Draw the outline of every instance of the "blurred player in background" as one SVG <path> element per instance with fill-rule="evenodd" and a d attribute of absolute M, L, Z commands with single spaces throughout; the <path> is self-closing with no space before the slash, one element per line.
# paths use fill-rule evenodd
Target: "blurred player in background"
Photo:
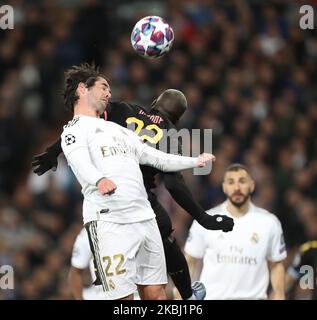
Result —
<path fill-rule="evenodd" d="M 144 183 L 148 194 L 148 198 L 155 213 L 161 235 L 163 242 L 167 266 L 167 270 L 183 299 L 200 299 L 204 297 L 204 289 L 202 285 L 195 284 L 194 291 L 192 287 L 187 264 L 184 256 L 181 250 L 178 246 L 172 234 L 173 229 L 168 213 L 158 201 L 156 196 L 151 190 L 156 187 L 155 182 L 155 176 L 160 173 L 165 186 L 175 201 L 188 212 L 206 229 L 215 230 L 231 231 L 233 226 L 233 220 L 226 216 L 211 216 L 205 213 L 204 209 L 194 200 L 180 173 L 163 173 L 154 168 L 146 166 L 141 166 Z M 141 134 L 144 141 L 155 148 L 158 148 L 159 141 L 163 138 L 164 130 L 175 129 L 175 125 L 187 108 L 187 102 L 183 93 L 177 90 L 170 89 L 163 92 L 152 104 L 151 110 L 149 111 L 139 106 L 123 102 L 109 102 L 105 113 L 100 116 L 126 127 L 130 124 L 136 124 L 135 132 Z M 61 151 L 60 139 L 56 143 L 46 149 L 44 153 L 35 157 L 33 164 L 35 167 L 34 172 L 40 175 L 44 173 L 48 170 L 57 166 L 57 158 Z M 182 147 L 180 143 L 177 149 L 178 154 L 182 154 Z"/>
<path fill-rule="evenodd" d="M 317 300 L 317 286 L 316 282 L 315 273 L 317 269 L 317 240 L 311 240 L 301 245 L 295 257 L 291 266 L 287 269 L 286 278 L 286 292 L 290 292 L 291 290 L 300 279 L 301 277 L 305 276 L 305 288 L 301 289 L 307 289 L 306 292 L 309 290 L 308 298 L 313 300 Z M 310 276 L 312 277 L 310 279 L 306 278 Z"/>
<path fill-rule="evenodd" d="M 74 66 L 65 72 L 64 102 L 66 107 L 73 111 L 75 117 L 65 125 L 61 138 L 61 143 L 64 154 L 72 170 L 81 186 L 84 198 L 83 207 L 83 220 L 88 234 L 90 246 L 94 256 L 95 265 L 104 291 L 108 299 L 132 299 L 133 293 L 137 287 L 142 299 L 165 299 L 164 286 L 167 282 L 164 252 L 162 242 L 157 224 L 154 219 L 155 215 L 148 201 L 139 164 L 152 166 L 165 172 L 169 172 L 205 166 L 207 162 L 215 159 L 212 154 L 203 154 L 195 158 L 179 156 L 165 153 L 150 147 L 141 141 L 137 135 L 117 124 L 99 118 L 104 113 L 111 95 L 110 87 L 105 77 L 98 70 L 92 69 L 89 65 Z"/>
<path fill-rule="evenodd" d="M 88 236 L 84 227 L 77 236 L 74 244 L 72 253 L 71 262 L 71 266 L 69 272 L 69 284 L 73 295 L 75 299 L 80 300 L 104 300 L 105 296 L 101 285 L 96 286 L 92 285 L 88 287 L 84 287 L 84 272 L 88 267 L 90 272 L 92 282 L 96 281 L 95 271 L 93 261 L 93 256 L 90 248 Z"/>
<path fill-rule="evenodd" d="M 185 247 L 191 272 L 194 272 L 197 262 L 203 258 L 203 264 L 200 277 L 206 287 L 206 299 L 266 299 L 269 282 L 271 279 L 272 290 L 271 299 L 285 299 L 284 287 L 285 273 L 282 261 L 286 258 L 286 250 L 281 225 L 276 216 L 263 209 L 255 206 L 251 201 L 251 195 L 255 188 L 255 184 L 247 168 L 240 164 L 233 164 L 226 169 L 223 180 L 223 190 L 227 197 L 227 201 L 207 212 L 212 215 L 219 212 L 234 219 L 235 226 L 232 232 L 225 234 L 220 231 L 212 232 L 204 229 L 194 221 L 189 234 Z"/>

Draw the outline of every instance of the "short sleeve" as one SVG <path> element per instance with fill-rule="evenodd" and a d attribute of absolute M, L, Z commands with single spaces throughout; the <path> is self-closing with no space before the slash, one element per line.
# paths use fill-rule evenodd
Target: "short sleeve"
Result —
<path fill-rule="evenodd" d="M 270 229 L 270 234 L 269 245 L 268 249 L 267 258 L 269 261 L 276 262 L 281 261 L 285 259 L 287 255 L 286 251 L 286 247 L 284 239 L 284 236 L 280 221 L 275 217 L 274 218 L 272 225 Z"/>
<path fill-rule="evenodd" d="M 61 144 L 65 157 L 66 157 L 73 151 L 81 147 L 87 147 L 88 143 L 87 131 L 82 124 L 83 124 L 81 119 L 80 121 L 79 118 L 74 118 L 74 119 L 64 126 L 64 130 L 61 136 Z"/>
<path fill-rule="evenodd" d="M 189 231 L 189 234 L 187 240 L 185 244 L 184 250 L 186 253 L 194 258 L 199 259 L 203 258 L 205 251 L 206 248 L 204 238 L 204 229 L 195 221 L 194 221 Z"/>
<path fill-rule="evenodd" d="M 73 248 L 71 260 L 71 265 L 79 269 L 85 269 L 89 267 L 90 260 L 92 259 L 92 254 L 90 249 L 88 237 L 86 229 L 82 229 L 80 233 L 78 235 L 75 241 Z"/>

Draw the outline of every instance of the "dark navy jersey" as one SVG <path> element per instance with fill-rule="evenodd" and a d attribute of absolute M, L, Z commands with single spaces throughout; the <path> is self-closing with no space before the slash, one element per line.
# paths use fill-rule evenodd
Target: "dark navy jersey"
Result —
<path fill-rule="evenodd" d="M 169 153 L 181 154 L 181 145 L 176 134 L 176 128 L 171 122 L 158 111 L 154 109 L 150 111 L 137 105 L 124 102 L 114 101 L 108 103 L 106 112 L 102 116 L 105 120 L 112 121 L 133 131 L 141 137 L 143 141 L 153 147 Z M 157 169 L 147 166 L 140 166 L 143 176 L 145 187 L 151 197 L 154 194 L 150 194 L 150 190 L 155 187 L 155 175 L 159 172 Z"/>

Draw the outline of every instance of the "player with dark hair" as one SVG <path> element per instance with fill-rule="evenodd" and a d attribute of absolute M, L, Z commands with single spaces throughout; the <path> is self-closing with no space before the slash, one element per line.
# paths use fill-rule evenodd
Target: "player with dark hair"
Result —
<path fill-rule="evenodd" d="M 176 243 L 172 233 L 172 225 L 169 217 L 166 211 L 158 201 L 151 189 L 155 188 L 155 175 L 160 173 L 167 189 L 178 204 L 184 208 L 196 220 L 206 229 L 215 230 L 231 231 L 233 227 L 233 220 L 225 216 L 210 216 L 206 214 L 202 207 L 195 202 L 180 173 L 162 173 L 158 170 L 147 166 L 141 166 L 144 183 L 148 194 L 148 198 L 155 213 L 161 235 L 162 236 L 167 266 L 167 270 L 180 293 L 183 299 L 195 298 L 193 295 L 187 263 L 181 250 Z M 169 89 L 163 92 L 153 103 L 149 112 L 145 109 L 139 106 L 123 102 L 109 102 L 105 113 L 99 115 L 107 120 L 112 121 L 126 127 L 131 124 L 135 124 L 135 132 L 142 135 L 142 139 L 156 149 L 166 130 L 174 129 L 177 122 L 187 108 L 187 102 L 185 96 L 178 90 Z M 76 73 L 76 77 L 66 83 L 66 87 L 64 97 L 65 104 L 68 109 L 72 109 L 73 104 L 76 100 L 76 83 L 83 82 L 89 88 L 100 75 L 97 69 L 86 64 L 79 73 L 77 68 L 70 69 L 69 73 Z M 61 143 L 59 139 L 58 141 L 48 148 L 41 155 L 35 156 L 32 165 L 35 167 L 34 172 L 40 175 L 52 168 L 57 168 L 57 158 L 61 151 Z M 199 291 L 194 291 L 199 299 L 203 298 L 204 293 L 199 296 Z M 177 151 L 181 154 L 181 145 Z M 198 286 L 199 289 L 205 289 Z"/>

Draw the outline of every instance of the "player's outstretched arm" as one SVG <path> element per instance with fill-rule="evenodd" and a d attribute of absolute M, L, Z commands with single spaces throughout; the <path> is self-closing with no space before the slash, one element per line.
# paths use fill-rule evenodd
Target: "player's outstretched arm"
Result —
<path fill-rule="evenodd" d="M 215 156 L 211 154 L 207 153 L 202 154 L 197 157 L 188 157 L 170 154 L 157 150 L 138 141 L 137 144 L 139 155 L 139 160 L 140 164 L 154 167 L 161 171 L 166 172 L 174 172 L 183 170 L 188 169 L 200 167 L 204 167 L 208 161 L 215 161 Z"/>
<path fill-rule="evenodd" d="M 224 215 L 211 215 L 207 214 L 201 206 L 195 201 L 182 176 L 180 173 L 163 173 L 163 180 L 166 188 L 169 192 L 175 201 L 184 209 L 201 225 L 205 228 L 209 230 L 221 230 L 225 232 L 232 231 L 234 224 L 233 219 Z"/>
<path fill-rule="evenodd" d="M 61 138 L 60 138 L 50 146 L 42 153 L 33 157 L 31 165 L 32 165 L 34 173 L 40 176 L 44 174 L 46 172 L 51 169 L 54 171 L 56 170 L 58 165 L 58 161 L 57 159 L 60 153 L 62 153 L 61 140 Z"/>

